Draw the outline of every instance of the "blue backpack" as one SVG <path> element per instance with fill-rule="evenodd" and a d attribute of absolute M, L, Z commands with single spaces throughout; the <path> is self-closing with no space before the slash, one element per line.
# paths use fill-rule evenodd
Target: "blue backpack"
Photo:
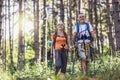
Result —
<path fill-rule="evenodd" d="M 90 40 L 90 42 L 93 42 L 93 37 L 91 35 L 89 28 L 89 23 L 86 22 L 85 25 L 86 23 L 86 30 L 88 30 L 90 36 L 86 38 Z M 79 30 L 80 26 L 79 28 L 80 24 L 81 23 L 77 23 L 76 25 L 77 29 L 77 33 L 79 33 Z M 81 39 L 81 37 L 80 39 L 77 35 L 76 40 L 77 41 Z"/>

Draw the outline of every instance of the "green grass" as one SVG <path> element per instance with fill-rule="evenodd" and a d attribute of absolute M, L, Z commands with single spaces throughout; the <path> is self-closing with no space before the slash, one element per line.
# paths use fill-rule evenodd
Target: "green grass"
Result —
<path fill-rule="evenodd" d="M 95 63 L 93 62 L 89 63 L 89 67 L 87 75 L 82 75 L 80 63 L 79 61 L 75 62 L 75 71 L 73 77 L 71 74 L 71 63 L 68 64 L 67 69 L 65 80 L 94 80 L 92 79 L 97 80 L 119 80 L 120 78 L 120 58 L 114 57 L 115 58 L 111 58 L 111 57 L 107 55 L 108 56 L 105 56 L 95 61 Z M 12 75 L 10 72 L 11 71 L 8 67 L 7 69 L 9 69 L 5 71 L 1 69 L 0 70 L 0 80 L 48 80 L 46 79 L 51 80 L 60 80 L 60 72 L 56 78 L 55 79 L 54 72 L 54 66 L 53 64 L 52 70 L 43 63 L 38 63 L 33 65 L 29 65 L 29 64 L 28 62 L 22 70 L 17 70 L 11 69 L 15 71 L 14 72 Z"/>

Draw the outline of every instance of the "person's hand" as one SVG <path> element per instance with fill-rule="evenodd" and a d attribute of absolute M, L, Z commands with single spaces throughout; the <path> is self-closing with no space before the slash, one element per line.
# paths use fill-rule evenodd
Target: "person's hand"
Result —
<path fill-rule="evenodd" d="M 51 53 L 50 56 L 50 58 L 53 58 L 53 53 Z"/>
<path fill-rule="evenodd" d="M 74 49 L 73 45 L 72 47 L 71 45 L 69 48 L 70 51 L 73 51 Z"/>
<path fill-rule="evenodd" d="M 74 46 L 75 47 L 79 46 L 78 45 L 77 41 Z"/>
<path fill-rule="evenodd" d="M 72 37 L 72 42 L 74 42 L 74 39 Z"/>

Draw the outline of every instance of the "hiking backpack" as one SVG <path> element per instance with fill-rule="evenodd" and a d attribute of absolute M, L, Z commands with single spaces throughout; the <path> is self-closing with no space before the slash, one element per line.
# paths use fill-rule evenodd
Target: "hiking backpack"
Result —
<path fill-rule="evenodd" d="M 58 35 L 57 36 L 57 32 L 55 32 L 54 37 L 53 43 L 53 47 L 55 47 L 55 45 L 56 39 Z M 68 44 L 67 39 L 67 35 L 65 31 L 64 34 L 64 35 L 66 39 L 66 44 Z"/>
<path fill-rule="evenodd" d="M 86 30 L 88 30 L 90 37 L 89 38 L 90 42 L 93 42 L 93 37 L 91 35 L 89 28 L 89 23 L 86 22 L 85 25 L 86 23 Z M 79 34 L 80 23 L 77 23 L 76 26 L 77 30 L 77 34 Z M 77 35 L 75 40 L 77 41 L 80 40 L 80 39 Z"/>
<path fill-rule="evenodd" d="M 93 37 L 91 36 L 90 30 L 89 30 L 89 23 L 86 22 L 85 24 L 86 24 L 86 30 L 88 30 L 88 32 L 90 36 L 89 40 L 90 40 L 90 42 L 93 42 Z M 78 60 L 79 59 L 78 50 L 77 47 L 75 48 L 75 60 Z M 93 51 L 93 48 L 90 46 L 90 53 L 92 53 L 92 54 L 89 55 L 91 56 L 91 60 L 93 60 L 93 52 L 91 52 L 91 51 Z M 80 24 L 78 23 L 76 24 L 76 28 L 77 28 L 77 34 L 79 34 L 79 28 L 80 28 Z M 81 39 L 78 36 L 76 36 L 76 42 Z"/>

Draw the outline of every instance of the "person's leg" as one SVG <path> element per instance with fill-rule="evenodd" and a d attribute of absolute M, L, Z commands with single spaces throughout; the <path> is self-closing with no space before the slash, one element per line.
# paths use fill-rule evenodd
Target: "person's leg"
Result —
<path fill-rule="evenodd" d="M 82 58 L 81 61 L 82 70 L 83 74 L 86 74 L 86 58 Z"/>
<path fill-rule="evenodd" d="M 60 51 L 57 51 L 56 49 L 55 54 L 55 75 L 57 75 L 61 67 L 61 55 Z"/>
<path fill-rule="evenodd" d="M 60 79 L 63 80 L 65 79 L 65 73 L 62 73 L 61 71 Z"/>
<path fill-rule="evenodd" d="M 79 54 L 79 55 L 81 59 L 81 66 L 83 74 L 86 74 L 86 57 L 85 52 L 81 51 Z"/>
<path fill-rule="evenodd" d="M 86 57 L 85 52 L 81 50 L 81 45 L 78 45 L 78 49 L 79 55 L 81 59 L 81 67 L 83 74 L 86 74 Z"/>
<path fill-rule="evenodd" d="M 67 50 L 64 50 L 61 54 L 61 80 L 64 80 L 66 71 L 67 63 Z"/>
<path fill-rule="evenodd" d="M 88 55 L 86 55 L 86 71 L 88 71 L 89 65 L 89 63 L 91 59 L 90 46 L 87 46 L 87 51 Z"/>
<path fill-rule="evenodd" d="M 58 73 L 60 69 L 61 68 L 57 67 L 55 69 L 55 75 L 56 77 Z"/>

